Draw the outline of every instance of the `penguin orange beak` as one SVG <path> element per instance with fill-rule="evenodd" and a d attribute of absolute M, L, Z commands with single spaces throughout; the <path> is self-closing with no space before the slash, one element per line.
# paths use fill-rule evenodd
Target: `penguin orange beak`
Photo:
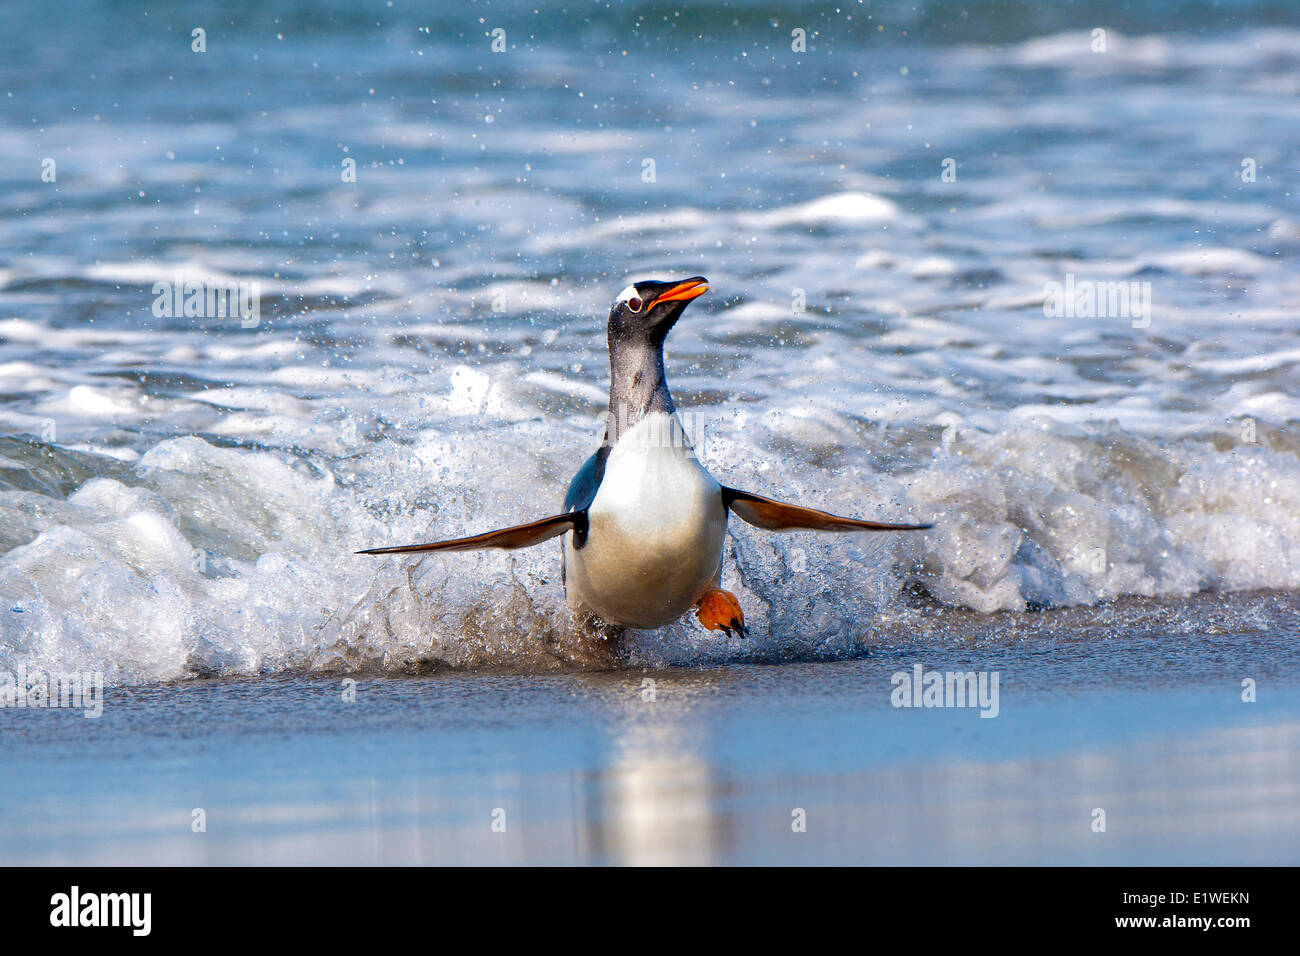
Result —
<path fill-rule="evenodd" d="M 710 289 L 704 277 L 693 277 L 677 284 L 668 289 L 654 300 L 654 305 L 675 301 L 689 301 L 702 295 Z"/>

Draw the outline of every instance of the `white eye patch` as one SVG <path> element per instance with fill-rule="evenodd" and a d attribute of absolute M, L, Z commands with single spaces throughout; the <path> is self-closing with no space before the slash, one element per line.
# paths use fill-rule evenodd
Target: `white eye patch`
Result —
<path fill-rule="evenodd" d="M 636 289 L 634 285 L 628 285 L 619 295 L 616 300 L 616 303 L 623 303 L 630 311 L 635 313 L 640 311 L 643 305 L 643 301 Z"/>

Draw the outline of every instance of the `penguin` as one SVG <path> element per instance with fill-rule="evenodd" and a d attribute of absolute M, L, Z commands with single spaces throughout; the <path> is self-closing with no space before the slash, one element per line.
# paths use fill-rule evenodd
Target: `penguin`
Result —
<path fill-rule="evenodd" d="M 730 514 L 760 529 L 775 531 L 920 531 L 932 524 L 896 524 L 848 518 L 721 485 L 698 460 L 679 419 L 665 376 L 664 340 L 690 302 L 709 291 L 707 278 L 697 276 L 678 281 L 645 280 L 628 285 L 614 300 L 606 327 L 611 370 L 608 417 L 601 446 L 578 470 L 567 490 L 563 512 L 520 525 L 453 540 L 359 551 L 366 555 L 529 547 L 562 535 L 562 578 L 569 607 L 617 627 L 653 629 L 676 621 L 692 609 L 705 629 L 746 637 L 745 617 L 735 595 L 720 588 L 723 547 Z"/>

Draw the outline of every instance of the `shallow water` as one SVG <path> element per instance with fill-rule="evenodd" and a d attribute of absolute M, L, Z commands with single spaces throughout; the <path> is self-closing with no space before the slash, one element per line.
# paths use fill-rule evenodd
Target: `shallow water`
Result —
<path fill-rule="evenodd" d="M 791 11 L 759 4 L 593 9 L 575 31 L 573 14 L 536 4 L 441 12 L 353 0 L 266 13 L 253 3 L 152 11 L 79 2 L 54 31 L 42 5 L 6 5 L 0 62 L 0 668 L 102 669 L 110 682 L 135 684 L 205 675 L 609 666 L 607 649 L 577 642 L 560 594 L 557 549 L 398 560 L 352 556 L 352 549 L 480 531 L 557 511 L 568 478 L 598 440 L 606 386 L 603 315 L 629 277 L 707 274 L 714 291 L 692 305 L 668 342 L 669 377 L 704 461 L 724 483 L 869 517 L 937 520 L 930 534 L 833 538 L 732 529 L 723 584 L 739 593 L 756 637 L 741 648 L 683 624 L 634 638 L 615 660 L 636 665 L 855 658 L 925 627 L 964 641 L 985 627 L 981 614 L 1151 598 L 1174 635 L 1205 611 L 1190 595 L 1300 589 L 1300 465 L 1295 332 L 1300 216 L 1289 164 L 1300 144 L 1300 25 L 1290 4 L 1240 4 L 1204 22 L 1178 4 L 1136 3 L 1107 11 L 1105 53 L 1069 12 L 898 4 Z M 258 281 L 260 320 L 155 315 L 154 282 Z M 1149 283 L 1149 316 L 1047 317 L 1045 285 L 1075 279 Z M 1052 618 L 1064 637 L 1097 637 L 1087 614 Z M 190 29 L 207 23 L 207 53 L 190 53 Z M 808 29 L 807 52 L 790 51 L 792 28 Z M 56 182 L 39 179 L 45 157 L 57 161 Z M 508 50 L 490 51 L 499 24 Z"/>
<path fill-rule="evenodd" d="M 362 677 L 349 703 L 340 680 L 297 676 L 199 681 L 143 689 L 110 688 L 99 720 L 59 711 L 7 713 L 0 792 L 0 862 L 11 863 L 351 864 L 520 863 L 1293 864 L 1300 856 L 1300 678 L 1294 664 L 1300 638 L 1300 604 L 1255 594 L 1256 628 L 1230 631 L 1207 608 L 1205 628 L 1170 638 L 1152 617 L 1119 635 L 1060 638 L 1060 627 L 953 643 L 919 635 L 910 645 L 850 660 L 628 672 L 452 674 L 410 678 Z M 931 670 L 975 670 L 1000 674 L 997 715 L 987 720 L 975 709 L 893 707 L 893 675 L 918 663 Z M 1242 702 L 1240 680 L 1256 680 L 1258 700 Z M 1097 809 L 1105 812 L 1105 832 L 1094 831 Z M 194 832 L 195 809 L 202 809 L 205 830 Z"/>

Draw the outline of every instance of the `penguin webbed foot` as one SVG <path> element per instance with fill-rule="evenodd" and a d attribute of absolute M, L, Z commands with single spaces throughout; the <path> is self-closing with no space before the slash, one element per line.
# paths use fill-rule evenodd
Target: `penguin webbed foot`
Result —
<path fill-rule="evenodd" d="M 737 636 L 743 639 L 749 636 L 744 620 L 744 615 L 735 595 L 727 591 L 715 588 L 705 593 L 698 601 L 696 607 L 696 617 L 706 629 L 723 631 L 729 638 Z"/>

